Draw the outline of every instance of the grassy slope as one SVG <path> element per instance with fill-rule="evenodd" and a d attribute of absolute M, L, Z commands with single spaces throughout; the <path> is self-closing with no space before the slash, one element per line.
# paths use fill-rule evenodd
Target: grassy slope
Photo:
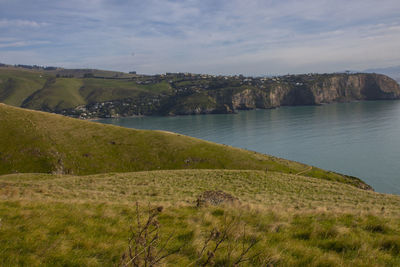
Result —
<path fill-rule="evenodd" d="M 24 106 L 24 107 L 32 109 L 59 110 L 76 107 L 76 106 L 86 104 L 85 99 L 80 95 L 79 90 L 82 85 L 82 79 L 60 78 L 54 80 L 54 82 L 50 83 L 40 90 L 35 93 Z"/>
<path fill-rule="evenodd" d="M 231 217 L 240 218 L 241 225 L 222 246 L 222 251 L 217 254 L 215 262 L 221 266 L 225 262 L 227 245 L 235 245 L 234 235 L 241 232 L 245 223 L 248 237 L 260 240 L 250 254 L 260 254 L 253 261 L 243 264 L 257 266 L 268 263 L 278 266 L 398 266 L 400 262 L 400 197 L 362 190 L 340 183 L 280 173 L 258 171 L 206 170 L 177 170 L 111 174 L 101 174 L 89 176 L 58 176 L 46 174 L 21 174 L 0 176 L 0 266 L 17 265 L 74 265 L 103 266 L 116 264 L 127 247 L 130 224 L 134 221 L 135 201 L 140 201 L 143 208 L 149 202 L 153 205 L 162 205 L 166 208 L 159 218 L 164 238 L 173 232 L 174 238 L 167 248 L 172 249 L 183 243 L 187 244 L 179 254 L 167 258 L 165 263 L 184 267 L 196 259 L 196 251 L 200 250 L 206 234 L 215 227 L 220 228 Z M 241 204 L 235 206 L 195 208 L 194 203 L 197 194 L 210 189 L 222 189 L 240 198 Z"/>
<path fill-rule="evenodd" d="M 138 85 L 136 82 L 128 80 L 119 80 L 92 78 L 55 78 L 56 71 L 50 71 L 46 72 L 42 71 L 0 67 L 0 101 L 7 104 L 15 106 L 23 106 L 32 109 L 57 110 L 71 108 L 92 102 L 101 102 L 132 97 L 136 97 L 140 94 L 144 94 L 149 95 L 163 93 L 169 93 L 171 89 L 170 85 L 165 81 L 157 84 L 145 85 Z M 56 82 L 45 83 L 50 78 L 54 79 Z M 78 74 L 85 70 L 77 70 Z M 95 74 L 102 74 L 99 71 Z"/>
<path fill-rule="evenodd" d="M 154 93 L 169 92 L 171 88 L 168 83 L 164 82 L 160 83 L 156 85 L 138 85 L 134 82 L 125 80 L 113 80 L 99 79 L 90 78 L 86 79 L 83 79 L 83 86 L 80 91 L 81 95 L 89 102 L 102 102 L 115 99 L 121 99 L 131 97 L 136 97 L 141 93 L 145 93 L 149 94 Z"/>
<path fill-rule="evenodd" d="M 39 72 L 29 71 L 23 71 L 12 69 L 4 68 L 0 68 L 0 101 L 7 104 L 15 106 L 21 106 L 24 100 L 37 91 L 41 89 L 44 85 L 46 81 L 47 76 Z"/>
<path fill-rule="evenodd" d="M 157 131 L 136 130 L 74 119 L 58 115 L 22 109 L 0 104 L 0 174 L 19 172 L 36 172 L 47 173 L 56 172 L 71 173 L 79 175 L 110 172 L 120 172 L 165 169 L 248 169 L 278 171 L 288 173 L 295 173 L 306 171 L 303 175 L 358 185 L 363 184 L 359 180 L 351 179 L 341 175 L 316 168 L 310 168 L 306 165 L 253 152 L 213 143 L 177 134 Z"/>

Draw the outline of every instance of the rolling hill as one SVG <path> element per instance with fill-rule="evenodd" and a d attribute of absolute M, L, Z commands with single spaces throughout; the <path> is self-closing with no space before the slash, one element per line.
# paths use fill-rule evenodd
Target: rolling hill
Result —
<path fill-rule="evenodd" d="M 358 179 L 326 171 L 299 163 L 253 152 L 213 143 L 169 132 L 137 130 L 74 119 L 58 115 L 12 107 L 0 103 L 0 174 L 13 173 L 58 173 L 82 175 L 111 172 L 122 172 L 171 169 L 247 169 L 277 171 L 288 173 L 298 173 L 304 171 L 303 175 L 353 184 L 360 187 L 368 188 L 368 186 Z"/>
<path fill-rule="evenodd" d="M 161 82 L 156 85 L 137 84 L 131 80 L 127 80 L 123 78 L 114 79 L 102 78 L 81 78 L 80 75 L 69 77 L 58 76 L 51 71 L 22 69 L 11 67 L 0 67 L 0 101 L 6 104 L 44 111 L 59 112 L 66 109 L 72 109 L 79 106 L 118 99 L 131 98 L 150 98 L 161 93 L 168 93 L 171 89 L 169 85 L 165 82 Z M 93 72 L 100 75 L 103 72 Z"/>

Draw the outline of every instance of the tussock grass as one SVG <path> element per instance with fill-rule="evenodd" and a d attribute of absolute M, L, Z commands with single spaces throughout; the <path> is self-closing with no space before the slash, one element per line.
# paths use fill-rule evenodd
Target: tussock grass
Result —
<path fill-rule="evenodd" d="M 361 190 L 345 184 L 312 178 L 280 173 L 256 171 L 207 170 L 178 170 L 129 173 L 120 173 L 79 176 L 39 174 L 24 174 L 4 175 L 0 177 L 0 265 L 77 265 L 100 266 L 117 264 L 127 247 L 129 230 L 135 217 L 135 204 L 138 200 L 145 211 L 148 204 L 155 206 L 164 205 L 164 211 L 158 216 L 165 237 L 173 234 L 175 238 L 167 247 L 171 250 L 186 244 L 180 252 L 165 259 L 164 265 L 186 266 L 196 260 L 205 238 L 215 228 L 220 228 L 233 217 L 241 219 L 237 231 L 232 231 L 214 260 L 216 266 L 228 263 L 228 252 L 238 241 L 245 226 L 248 246 L 255 239 L 259 240 L 248 256 L 254 256 L 250 262 L 243 262 L 244 266 L 260 266 L 267 263 L 276 266 L 308 265 L 315 266 L 393 266 L 400 264 L 399 250 L 400 244 L 400 197 Z M 195 208 L 195 199 L 199 193 L 210 189 L 221 189 L 239 198 L 242 204 L 226 206 Z"/>
<path fill-rule="evenodd" d="M 400 197 L 393 195 L 382 194 L 355 188 L 349 185 L 319 179 L 276 172 L 228 170 L 163 170 L 140 172 L 101 174 L 85 176 L 57 175 L 43 174 L 17 174 L 0 176 L 0 196 L 7 199 L 12 198 L 34 200 L 49 199 L 67 201 L 104 201 L 114 203 L 131 203 L 137 201 L 150 202 L 154 204 L 171 205 L 178 203 L 191 206 L 195 204 L 198 195 L 207 190 L 222 190 L 257 208 L 269 208 L 291 210 L 330 212 L 349 212 L 362 214 L 367 213 L 396 215 L 400 213 Z M 371 220 L 368 227 L 374 232 L 385 231 Z"/>

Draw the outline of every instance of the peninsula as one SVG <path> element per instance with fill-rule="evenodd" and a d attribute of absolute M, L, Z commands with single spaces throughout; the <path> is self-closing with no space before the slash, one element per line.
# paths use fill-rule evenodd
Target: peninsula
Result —
<path fill-rule="evenodd" d="M 246 77 L 242 75 L 225 76 L 185 73 L 169 73 L 157 75 L 139 75 L 134 72 L 128 73 L 88 69 L 65 69 L 61 68 L 20 65 L 13 66 L 2 64 L 0 68 L 0 102 L 14 106 L 50 112 L 83 119 L 125 117 L 139 115 L 189 115 L 193 114 L 234 113 L 238 110 L 261 109 L 275 108 L 281 106 L 314 105 L 336 102 L 346 102 L 364 100 L 384 100 L 400 98 L 400 88 L 397 82 L 385 75 L 364 73 L 347 73 L 287 75 L 272 77 Z"/>

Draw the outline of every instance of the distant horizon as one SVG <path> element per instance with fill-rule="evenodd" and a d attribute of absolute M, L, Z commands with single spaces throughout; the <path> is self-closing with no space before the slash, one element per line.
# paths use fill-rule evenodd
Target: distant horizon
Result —
<path fill-rule="evenodd" d="M 382 74 L 386 74 L 378 72 L 382 70 L 386 70 L 394 69 L 399 70 L 399 76 L 400 74 L 400 66 L 391 66 L 383 68 L 373 68 L 362 70 L 349 70 L 351 69 L 337 71 L 327 72 L 313 72 L 283 73 L 278 74 L 274 73 L 268 73 L 256 75 L 248 74 L 246 75 L 242 73 L 229 73 L 225 74 L 223 73 L 219 74 L 207 72 L 203 72 L 201 73 L 197 72 L 179 71 L 178 72 L 168 71 L 161 73 L 141 73 L 137 71 L 133 70 L 127 71 L 122 71 L 110 69 L 103 69 L 92 67 L 82 67 L 72 68 L 61 66 L 56 66 L 44 64 L 45 65 L 34 64 L 30 64 L 18 63 L 12 64 L 4 62 L 0 62 L 0 65 L 3 64 L 8 66 L 24 68 L 23 66 L 28 66 L 42 68 L 56 68 L 70 70 L 96 70 L 103 71 L 118 72 L 128 74 L 131 72 L 135 72 L 139 75 L 159 75 L 169 73 L 186 73 L 202 75 L 230 76 L 237 76 L 241 75 L 249 77 L 257 77 L 274 76 L 297 75 L 308 74 L 312 73 L 319 74 L 325 74 L 344 73 L 348 72 L 353 73 L 361 73 L 363 72 L 370 73 L 373 71 L 379 71 L 376 73 Z"/>
<path fill-rule="evenodd" d="M 196 0 L 191 1 L 173 0 L 126 1 L 108 0 L 81 0 L 61 1 L 41 0 L 36 1 L 22 0 L 6 1 L 0 0 L 0 60 L 12 64 L 18 63 L 57 66 L 68 68 L 84 68 L 107 69 L 126 72 L 151 73 L 179 72 L 206 73 L 220 75 L 241 73 L 247 77 L 267 74 L 280 75 L 287 73 L 328 73 L 346 70 L 362 70 L 400 65 L 400 55 L 397 50 L 400 43 L 400 2 L 396 0 L 359 0 L 347 1 L 343 0 L 329 1 L 306 0 L 302 1 L 290 0 L 283 1 L 273 0 L 228 1 Z"/>

